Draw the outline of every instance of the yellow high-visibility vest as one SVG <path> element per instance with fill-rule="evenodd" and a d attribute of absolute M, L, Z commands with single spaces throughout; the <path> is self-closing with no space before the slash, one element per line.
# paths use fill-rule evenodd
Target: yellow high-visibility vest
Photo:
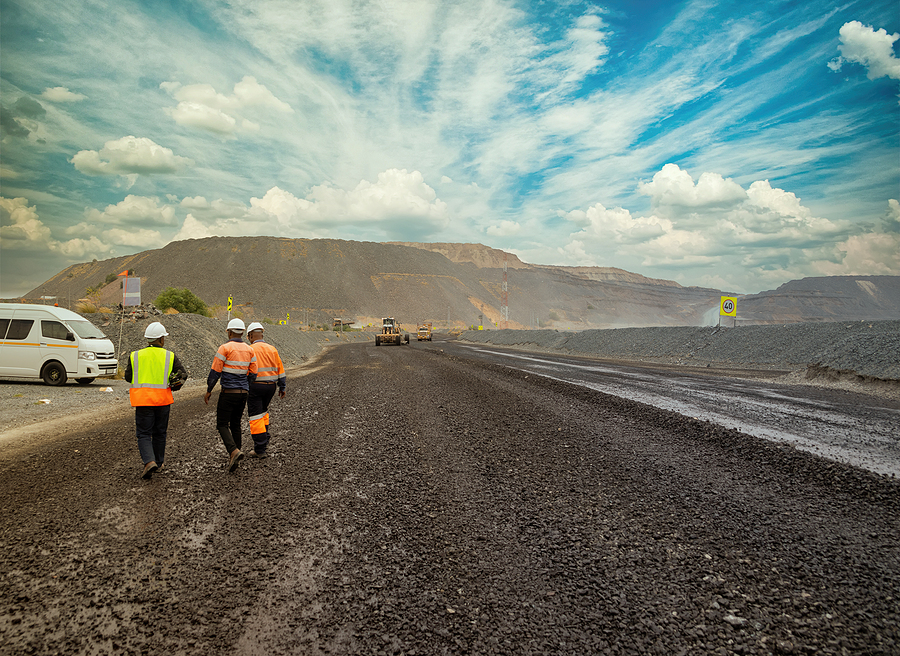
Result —
<path fill-rule="evenodd" d="M 132 406 L 157 406 L 170 405 L 175 401 L 169 385 L 169 378 L 173 370 L 174 362 L 174 356 L 172 352 L 160 347 L 148 347 L 131 353 L 132 382 L 129 394 Z"/>

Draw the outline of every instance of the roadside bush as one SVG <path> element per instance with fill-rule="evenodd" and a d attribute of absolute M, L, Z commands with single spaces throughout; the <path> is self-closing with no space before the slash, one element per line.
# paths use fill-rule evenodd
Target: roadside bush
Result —
<path fill-rule="evenodd" d="M 170 287 L 165 290 L 155 299 L 154 304 L 156 307 L 164 311 L 172 307 L 180 313 L 191 313 L 203 316 L 210 316 L 208 305 L 187 288 L 181 289 Z"/>

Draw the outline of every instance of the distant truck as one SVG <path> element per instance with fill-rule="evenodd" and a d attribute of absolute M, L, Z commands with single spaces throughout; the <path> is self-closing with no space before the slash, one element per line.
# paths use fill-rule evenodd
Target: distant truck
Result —
<path fill-rule="evenodd" d="M 400 345 L 404 343 L 409 344 L 410 338 L 409 334 L 404 334 L 401 329 L 400 324 L 394 318 L 388 317 L 382 319 L 382 328 L 381 333 L 375 336 L 375 345 L 378 346 L 382 344 L 393 344 Z"/>
<path fill-rule="evenodd" d="M 432 322 L 426 322 L 418 324 L 417 331 L 417 341 L 432 341 Z"/>

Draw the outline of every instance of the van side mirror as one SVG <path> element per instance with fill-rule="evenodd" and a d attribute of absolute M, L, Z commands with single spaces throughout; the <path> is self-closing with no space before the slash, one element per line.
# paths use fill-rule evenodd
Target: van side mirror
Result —
<path fill-rule="evenodd" d="M 74 332 L 68 331 L 66 334 L 66 340 L 69 341 L 75 341 L 75 337 L 73 333 Z"/>

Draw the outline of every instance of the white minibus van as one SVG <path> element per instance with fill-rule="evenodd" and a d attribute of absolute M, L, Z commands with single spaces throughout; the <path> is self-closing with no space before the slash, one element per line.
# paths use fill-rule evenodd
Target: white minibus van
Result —
<path fill-rule="evenodd" d="M 114 376 L 118 366 L 112 342 L 96 327 L 79 314 L 60 307 L 9 303 L 0 303 L 0 376 L 23 378 L 42 378 L 47 385 L 63 385 L 72 376 L 79 384 L 87 385 L 99 376 Z"/>

